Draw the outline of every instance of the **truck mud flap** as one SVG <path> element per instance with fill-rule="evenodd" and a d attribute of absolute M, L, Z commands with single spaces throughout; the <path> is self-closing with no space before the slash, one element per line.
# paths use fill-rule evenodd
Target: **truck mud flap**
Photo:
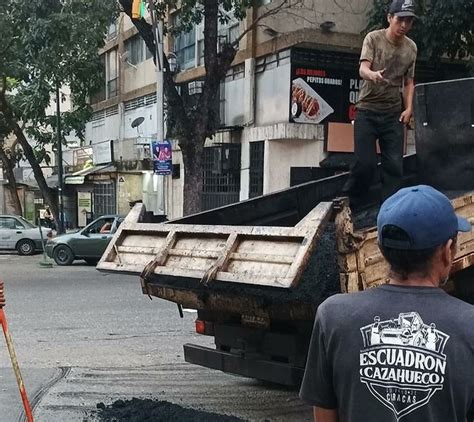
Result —
<path fill-rule="evenodd" d="M 284 385 L 297 387 L 301 384 L 304 372 L 304 368 L 297 367 L 282 363 L 266 360 L 262 360 L 243 357 L 232 353 L 217 350 L 197 345 L 189 344 L 184 344 L 184 354 L 186 362 L 217 370 L 223 371 L 223 372 L 266 381 Z"/>

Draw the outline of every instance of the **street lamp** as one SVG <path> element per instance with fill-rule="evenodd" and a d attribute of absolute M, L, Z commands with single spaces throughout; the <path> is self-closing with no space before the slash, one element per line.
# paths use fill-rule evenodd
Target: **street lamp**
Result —
<path fill-rule="evenodd" d="M 167 58 L 170 72 L 173 74 L 175 74 L 178 70 L 178 63 L 176 54 L 172 52 L 170 52 L 167 54 Z"/>

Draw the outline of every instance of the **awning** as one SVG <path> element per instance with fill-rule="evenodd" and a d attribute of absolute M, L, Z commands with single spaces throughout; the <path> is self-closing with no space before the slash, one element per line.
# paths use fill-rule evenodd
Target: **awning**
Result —
<path fill-rule="evenodd" d="M 85 169 L 79 171 L 66 176 L 65 176 L 64 180 L 64 184 L 73 185 L 79 185 L 84 183 L 86 176 L 96 173 L 100 173 L 107 169 L 110 169 L 110 171 L 114 171 L 114 168 L 112 164 L 106 164 L 108 165 L 95 166 Z"/>

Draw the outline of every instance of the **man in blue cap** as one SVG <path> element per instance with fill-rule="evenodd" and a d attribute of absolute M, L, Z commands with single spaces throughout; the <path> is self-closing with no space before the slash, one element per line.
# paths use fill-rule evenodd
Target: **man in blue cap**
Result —
<path fill-rule="evenodd" d="M 399 190 L 382 204 L 377 221 L 379 247 L 390 266 L 389 283 L 360 293 L 335 295 L 324 302 L 317 311 L 300 397 L 313 406 L 316 422 L 378 422 L 382 421 L 421 422 L 468 421 L 468 415 L 472 415 L 474 394 L 474 307 L 449 295 L 439 288 L 448 278 L 456 251 L 457 233 L 471 231 L 470 221 L 456 215 L 452 205 L 445 195 L 431 187 L 422 185 Z"/>

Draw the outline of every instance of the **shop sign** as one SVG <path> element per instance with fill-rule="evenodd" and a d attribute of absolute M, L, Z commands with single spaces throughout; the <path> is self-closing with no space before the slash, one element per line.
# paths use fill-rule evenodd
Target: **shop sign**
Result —
<path fill-rule="evenodd" d="M 357 69 L 351 70 L 346 70 L 328 67 L 321 67 L 301 66 L 293 63 L 291 71 L 290 116 L 290 122 L 316 124 L 331 122 L 349 123 L 355 118 L 355 107 L 358 97 L 360 82 Z"/>
<path fill-rule="evenodd" d="M 154 173 L 160 175 L 172 175 L 172 149 L 171 142 L 167 140 L 160 141 L 152 141 L 153 161 L 153 165 Z"/>
<path fill-rule="evenodd" d="M 113 162 L 113 141 L 109 140 L 108 141 L 100 142 L 92 145 L 93 155 L 93 159 L 94 165 L 105 164 Z"/>
<path fill-rule="evenodd" d="M 92 211 L 92 192 L 83 192 L 79 191 L 77 194 L 78 219 L 78 226 L 83 227 L 87 225 L 87 217 Z"/>

